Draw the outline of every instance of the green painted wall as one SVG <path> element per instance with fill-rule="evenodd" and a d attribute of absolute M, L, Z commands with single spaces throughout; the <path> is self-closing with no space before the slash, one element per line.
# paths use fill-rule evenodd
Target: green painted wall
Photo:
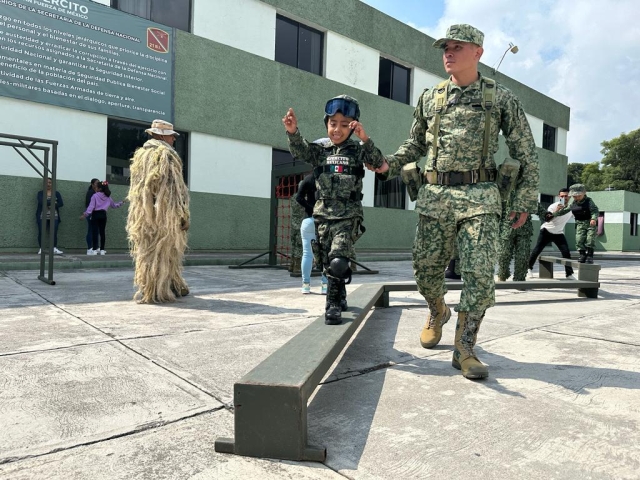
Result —
<path fill-rule="evenodd" d="M 293 16 L 308 21 L 310 25 L 316 25 L 335 32 L 412 65 L 440 76 L 444 75 L 440 50 L 431 47 L 434 39 L 411 27 L 359 1 L 329 0 L 314 2 L 295 0 L 261 0 L 280 10 L 286 17 L 288 12 Z M 569 130 L 570 108 L 522 84 L 499 73 L 494 75 L 491 68 L 481 65 L 480 70 L 482 74 L 492 77 L 512 90 L 522 101 L 527 112 L 545 121 L 551 125 Z"/>
<path fill-rule="evenodd" d="M 563 155 L 540 148 L 536 148 L 540 167 L 540 184 L 539 191 L 544 194 L 557 195 L 560 189 L 566 187 L 567 175 L 567 157 Z"/>

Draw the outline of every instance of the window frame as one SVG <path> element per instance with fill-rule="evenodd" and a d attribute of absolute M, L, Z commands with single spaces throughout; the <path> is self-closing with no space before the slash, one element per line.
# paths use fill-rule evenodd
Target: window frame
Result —
<path fill-rule="evenodd" d="M 549 151 L 556 152 L 557 150 L 557 127 L 543 123 L 543 129 L 542 148 Z M 551 132 L 553 133 L 553 139 L 550 138 Z M 551 147 L 550 143 L 554 143 Z"/>
<path fill-rule="evenodd" d="M 630 212 L 630 236 L 638 236 L 638 213 Z"/>
<path fill-rule="evenodd" d="M 405 66 L 386 57 L 380 56 L 379 61 L 378 90 L 378 95 L 407 105 L 411 105 L 411 80 L 412 68 Z M 406 89 L 404 93 L 406 96 L 406 101 L 394 98 L 394 81 L 395 77 L 394 73 L 396 68 L 406 71 L 407 75 Z M 381 76 L 383 72 L 383 63 L 385 63 L 388 62 L 390 67 L 389 74 L 389 96 L 388 96 L 381 92 Z"/>
<path fill-rule="evenodd" d="M 324 65 L 325 43 L 325 32 L 312 27 L 306 24 L 302 23 L 280 14 L 276 14 L 276 30 L 274 50 L 274 60 L 282 64 L 291 66 L 300 70 L 320 76 L 324 76 Z M 317 67 L 318 71 L 309 70 L 300 66 L 300 53 L 301 29 L 308 32 L 319 35 L 318 64 L 313 66 Z M 296 65 L 282 61 L 282 59 L 278 59 L 278 51 L 279 47 L 284 48 L 282 44 L 278 42 L 278 30 L 279 20 L 292 26 L 296 27 L 296 36 L 297 42 L 295 47 Z"/>
<path fill-rule="evenodd" d="M 165 26 L 169 28 L 175 28 L 179 30 L 184 31 L 191 33 L 193 28 L 193 6 L 194 0 L 182 0 L 188 2 L 187 29 L 182 28 L 174 25 L 167 25 L 166 23 L 160 22 L 152 18 L 152 6 L 151 4 L 152 0 L 146 0 L 147 9 L 147 13 L 145 17 L 139 16 L 139 17 Z M 119 4 L 119 0 L 110 0 L 110 7 L 117 10 L 131 15 L 138 16 L 138 15 L 120 9 Z"/>

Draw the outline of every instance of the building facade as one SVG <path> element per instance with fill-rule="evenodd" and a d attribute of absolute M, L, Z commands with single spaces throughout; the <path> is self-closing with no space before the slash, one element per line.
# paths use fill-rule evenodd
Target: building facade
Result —
<path fill-rule="evenodd" d="M 342 93 L 357 97 L 361 106 L 361 119 L 369 136 L 385 154 L 393 153 L 408 136 L 414 105 L 422 91 L 445 79 L 440 52 L 430 46 L 434 39 L 356 0 L 301 2 L 297 0 L 137 0 L 101 0 L 97 2 L 79 0 L 74 4 L 110 13 L 114 30 L 133 14 L 155 22 L 173 35 L 171 114 L 176 129 L 182 133 L 177 147 L 185 162 L 185 178 L 190 188 L 192 219 L 189 240 L 190 250 L 267 250 L 272 229 L 274 183 L 282 172 L 301 167 L 289 155 L 281 119 L 289 107 L 295 108 L 302 134 L 309 139 L 324 137 L 323 110 L 326 100 Z M 58 243 L 62 249 L 84 249 L 85 224 L 77 219 L 84 209 L 84 196 L 91 178 L 108 179 L 115 199 L 127 196 L 128 159 L 145 138 L 143 131 L 150 123 L 125 114 L 113 115 L 43 103 L 10 95 L 0 86 L 0 133 L 58 140 L 58 189 L 64 197 Z M 570 108 L 481 64 L 480 72 L 508 86 L 522 101 L 538 147 L 541 199 L 550 203 L 566 181 L 566 150 Z M 42 184 L 31 167 L 9 148 L 0 146 L 0 223 L 0 251 L 37 251 L 35 214 L 36 194 Z M 399 181 L 378 183 L 370 172 L 364 178 L 365 234 L 358 244 L 361 249 L 406 250 L 412 246 L 416 220 L 413 206 Z M 126 250 L 126 207 L 109 213 L 108 249 Z M 27 4 L 58 4 L 53 0 L 19 0 Z M 499 163 L 507 154 L 504 144 L 496 156 Z M 12 8 L 0 5 L 0 14 L 11 16 Z"/>

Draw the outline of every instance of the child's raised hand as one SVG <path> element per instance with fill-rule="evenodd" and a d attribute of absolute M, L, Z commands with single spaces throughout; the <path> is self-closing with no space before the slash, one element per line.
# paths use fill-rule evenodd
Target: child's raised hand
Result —
<path fill-rule="evenodd" d="M 287 112 L 283 118 L 282 121 L 288 133 L 293 134 L 297 131 L 298 127 L 297 118 L 292 108 L 289 108 Z"/>
<path fill-rule="evenodd" d="M 358 138 L 364 142 L 368 141 L 369 139 L 364 129 L 364 128 L 360 122 L 354 120 L 354 121 L 350 122 L 349 127 L 354 133 Z"/>

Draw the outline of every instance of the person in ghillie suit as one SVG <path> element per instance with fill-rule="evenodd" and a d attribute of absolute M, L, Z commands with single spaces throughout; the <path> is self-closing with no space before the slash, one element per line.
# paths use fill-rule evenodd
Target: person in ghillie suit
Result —
<path fill-rule="evenodd" d="M 599 210 L 597 206 L 590 197 L 586 196 L 586 187 L 582 184 L 575 184 L 570 186 L 569 196 L 573 197 L 573 201 L 563 208 L 548 216 L 547 220 L 570 213 L 572 213 L 576 222 L 576 247 L 580 254 L 578 262 L 592 264 L 595 244 L 595 240 Z"/>
<path fill-rule="evenodd" d="M 183 179 L 182 162 L 173 145 L 178 134 L 171 123 L 160 120 L 154 120 L 150 128 L 145 131 L 153 137 L 135 152 L 131 165 L 131 183 L 128 198 L 130 203 L 126 229 L 131 253 L 135 264 L 134 285 L 138 288 L 133 299 L 140 303 L 158 303 L 173 302 L 176 298 L 188 295 L 189 291 L 186 281 L 182 277 L 184 252 L 187 246 L 187 231 L 189 227 L 189 193 Z"/>
<path fill-rule="evenodd" d="M 312 165 L 317 189 L 317 197 L 312 216 L 317 223 L 319 254 L 324 272 L 328 279 L 328 290 L 325 311 L 325 323 L 332 325 L 342 323 L 341 312 L 347 309 L 345 284 L 351 280 L 350 256 L 354 250 L 353 245 L 363 233 L 362 184 L 365 163 L 377 169 L 383 164 L 384 157 L 368 136 L 359 120 L 360 110 L 358 102 L 345 94 L 329 100 L 325 106 L 324 122 L 329 137 L 309 143 L 299 133 L 297 119 L 293 109 L 289 109 L 283 119 L 288 139 L 290 151 L 293 156 Z M 349 138 L 354 133 L 362 142 L 357 142 Z"/>

